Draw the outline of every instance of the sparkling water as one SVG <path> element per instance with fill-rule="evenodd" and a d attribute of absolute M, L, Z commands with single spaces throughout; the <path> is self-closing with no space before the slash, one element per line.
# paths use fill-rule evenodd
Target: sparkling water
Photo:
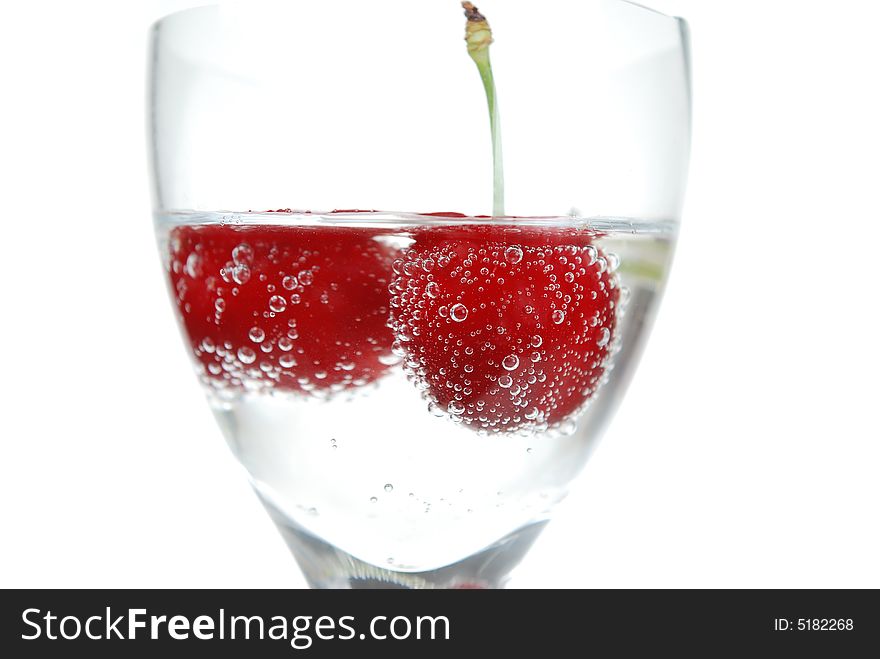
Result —
<path fill-rule="evenodd" d="M 159 239 L 175 308 L 198 373 L 226 439 L 263 500 L 294 527 L 370 565 L 398 572 L 426 572 L 464 560 L 517 530 L 545 519 L 583 466 L 625 390 L 650 327 L 672 255 L 676 223 L 627 219 L 560 217 L 503 220 L 385 213 L 177 213 L 157 216 Z"/>

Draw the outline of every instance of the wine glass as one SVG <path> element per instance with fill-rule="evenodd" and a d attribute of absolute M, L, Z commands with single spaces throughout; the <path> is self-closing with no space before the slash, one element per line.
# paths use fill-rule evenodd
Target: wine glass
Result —
<path fill-rule="evenodd" d="M 686 23 L 622 0 L 462 3 L 453 0 L 313 3 L 305 2 L 206 6 L 166 16 L 152 27 L 149 114 L 156 230 L 173 305 L 196 371 L 225 438 L 313 588 L 496 588 L 504 584 L 577 476 L 622 398 L 653 321 L 671 262 L 686 179 L 691 120 Z"/>

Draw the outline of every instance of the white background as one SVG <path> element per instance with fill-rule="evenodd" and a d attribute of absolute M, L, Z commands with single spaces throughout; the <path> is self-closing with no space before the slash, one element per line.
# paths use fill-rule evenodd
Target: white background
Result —
<path fill-rule="evenodd" d="M 642 366 L 616 419 L 573 493 L 525 563 L 516 582 L 520 586 L 639 587 L 880 587 L 880 445 L 877 306 L 880 238 L 879 6 L 866 0 L 825 3 L 790 0 L 653 0 L 652 7 L 688 18 L 692 28 L 695 100 L 694 150 L 683 230 L 669 290 Z M 0 362 L 2 369 L 2 458 L 0 464 L 0 587 L 283 587 L 303 585 L 293 561 L 220 438 L 185 358 L 165 295 L 150 225 L 143 114 L 147 22 L 184 2 L 21 2 L 2 5 L 0 50 L 0 203 L 2 207 Z"/>

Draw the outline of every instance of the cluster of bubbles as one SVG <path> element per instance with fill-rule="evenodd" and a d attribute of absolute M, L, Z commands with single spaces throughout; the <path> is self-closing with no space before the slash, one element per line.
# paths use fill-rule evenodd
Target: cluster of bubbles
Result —
<path fill-rule="evenodd" d="M 287 387 L 278 387 L 280 383 L 296 382 L 296 390 L 321 398 L 327 398 L 343 391 L 352 391 L 369 383 L 369 374 L 356 372 L 356 361 L 362 357 L 365 345 L 338 339 L 332 351 L 335 361 L 326 363 L 310 358 L 308 347 L 302 345 L 296 311 L 299 306 L 307 308 L 314 295 L 305 295 L 315 282 L 321 255 L 317 250 L 298 250 L 295 258 L 273 245 L 265 256 L 274 267 L 270 272 L 263 262 L 255 266 L 255 250 L 248 242 L 242 242 L 233 248 L 228 261 L 216 272 L 204 271 L 201 253 L 205 247 L 197 242 L 187 254 L 179 240 L 171 244 L 172 252 L 171 271 L 179 276 L 175 289 L 179 305 L 184 313 L 190 313 L 192 306 L 187 298 L 192 289 L 208 291 L 213 299 L 213 325 L 220 327 L 230 303 L 228 299 L 238 297 L 246 286 L 265 287 L 265 308 L 253 310 L 254 324 L 239 341 L 215 341 L 211 336 L 193 337 L 193 350 L 203 384 L 219 399 L 233 399 L 243 391 L 282 395 Z M 367 349 L 374 351 L 380 364 L 386 365 L 399 362 L 380 338 L 366 337 Z M 319 304 L 329 304 L 331 292 L 339 290 L 338 282 L 324 282 L 328 286 L 317 298 Z M 287 321 L 280 324 L 276 318 L 285 316 Z"/>
<path fill-rule="evenodd" d="M 210 336 L 191 336 L 205 384 L 215 390 L 284 393 L 295 382 L 294 390 L 323 398 L 367 385 L 372 379 L 356 366 L 366 350 L 374 354 L 381 367 L 402 364 L 409 378 L 422 393 L 432 414 L 465 424 L 482 433 L 515 432 L 526 435 L 549 430 L 566 434 L 575 431 L 571 419 L 586 406 L 609 375 L 611 358 L 620 346 L 615 330 L 618 307 L 628 291 L 621 291 L 615 273 L 620 259 L 589 244 L 536 245 L 464 240 L 446 240 L 425 248 L 416 243 L 392 263 L 389 308 L 378 311 L 388 315 L 395 341 L 388 347 L 382 337 L 355 341 L 337 340 L 321 361 L 314 359 L 300 337 L 297 309 L 329 303 L 339 284 L 322 276 L 321 265 L 327 258 L 314 249 L 289 250 L 256 242 L 259 258 L 255 260 L 255 246 L 244 240 L 231 249 L 220 271 L 207 272 L 201 243 L 185 245 L 172 240 L 172 270 L 177 273 L 176 288 L 180 309 L 189 314 L 191 286 L 209 289 L 213 300 L 213 323 L 220 327 L 231 301 L 247 287 L 264 287 L 265 308 L 254 310 L 254 323 L 239 341 L 216 341 Z"/>
<path fill-rule="evenodd" d="M 596 390 L 605 382 L 616 343 L 612 340 L 616 319 L 617 279 L 614 273 L 618 264 L 616 257 L 603 255 L 593 246 L 560 245 L 540 247 L 486 243 L 470 244 L 464 242 L 425 249 L 412 248 L 393 264 L 395 277 L 390 285 L 394 352 L 402 358 L 409 377 L 423 394 L 431 414 L 469 425 L 482 433 L 515 432 L 524 435 L 549 431 L 567 435 L 576 431 L 572 418 L 588 404 Z"/>

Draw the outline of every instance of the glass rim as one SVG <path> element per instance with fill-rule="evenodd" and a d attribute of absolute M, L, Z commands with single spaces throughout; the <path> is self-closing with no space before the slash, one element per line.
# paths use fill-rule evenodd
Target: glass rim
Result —
<path fill-rule="evenodd" d="M 230 4 L 221 1 L 219 2 L 208 2 L 194 6 L 174 11 L 163 15 L 151 23 L 149 27 L 150 31 L 156 30 L 165 22 L 185 14 L 194 13 L 200 13 L 209 10 L 221 8 Z M 601 0 L 604 2 L 631 6 L 652 14 L 656 15 L 677 23 L 686 25 L 687 21 L 683 18 L 679 16 L 665 13 L 632 0 Z M 252 4 L 249 9 L 256 5 Z"/>

